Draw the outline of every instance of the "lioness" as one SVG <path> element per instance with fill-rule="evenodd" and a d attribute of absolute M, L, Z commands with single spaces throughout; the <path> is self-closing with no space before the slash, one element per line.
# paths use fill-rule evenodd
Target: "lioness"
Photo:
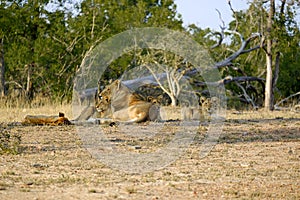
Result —
<path fill-rule="evenodd" d="M 71 125 L 72 123 L 65 117 L 64 113 L 59 113 L 59 115 L 57 116 L 36 115 L 29 115 L 25 116 L 24 120 L 22 121 L 22 125 L 50 125 L 54 126 L 61 125 Z"/>
<path fill-rule="evenodd" d="M 112 118 L 113 120 L 127 122 L 143 122 L 147 120 L 154 120 L 158 118 L 158 108 L 149 102 L 145 101 L 143 97 L 133 92 L 127 87 L 123 84 L 122 84 L 120 80 L 116 80 L 109 85 L 105 87 L 103 91 L 99 92 L 96 98 L 95 107 L 99 114 L 100 118 Z"/>

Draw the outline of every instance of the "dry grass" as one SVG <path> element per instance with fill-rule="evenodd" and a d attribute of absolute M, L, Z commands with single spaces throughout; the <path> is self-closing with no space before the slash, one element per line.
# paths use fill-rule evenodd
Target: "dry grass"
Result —
<path fill-rule="evenodd" d="M 72 105 L 70 104 L 59 104 L 53 105 L 49 104 L 44 106 L 36 107 L 0 107 L 0 113 L 2 113 L 0 116 L 0 122 L 10 123 L 13 122 L 18 122 L 22 121 L 25 116 L 28 115 L 58 115 L 59 112 L 64 112 L 66 117 L 72 118 Z"/>
<path fill-rule="evenodd" d="M 253 111 L 234 111 L 230 110 L 226 113 L 227 117 L 225 118 L 230 119 L 239 119 L 246 120 L 244 119 L 253 120 L 258 119 L 256 120 L 265 119 L 278 119 L 282 118 L 287 119 L 299 118 L 300 116 L 300 112 L 286 111 L 266 111 L 262 109 L 261 110 Z"/>
<path fill-rule="evenodd" d="M 219 142 L 213 149 L 208 156 L 203 159 L 199 158 L 203 132 L 208 127 L 204 122 L 197 134 L 195 142 L 191 145 L 185 154 L 165 168 L 142 174 L 128 174 L 118 170 L 114 170 L 93 158 L 83 145 L 75 126 L 9 126 L 9 133 L 19 133 L 22 137 L 21 145 L 22 153 L 15 155 L 8 154 L 0 156 L 0 199 L 156 199 L 300 199 L 300 156 L 300 114 L 291 112 L 275 112 L 249 111 L 247 112 L 228 112 L 227 116 Z M 150 138 L 137 139 L 125 135 L 116 127 L 104 126 L 111 141 L 122 149 L 136 152 L 147 153 L 164 146 L 169 140 L 163 135 L 169 133 L 172 128 L 172 122 L 165 129 L 158 134 Z M 24 109 L 20 108 L 14 109 L 0 108 L 1 115 L 0 122 L 5 123 L 19 121 L 27 114 L 43 114 L 50 115 L 65 111 L 66 117 L 71 116 L 71 105 L 45 106 L 40 108 Z M 138 134 L 150 125 L 145 123 L 137 125 L 126 125 L 127 129 Z M 140 147 L 132 150 L 133 145 Z"/>

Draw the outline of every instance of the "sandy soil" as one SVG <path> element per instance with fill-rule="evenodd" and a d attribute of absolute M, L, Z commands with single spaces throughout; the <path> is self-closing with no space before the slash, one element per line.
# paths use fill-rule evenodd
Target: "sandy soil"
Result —
<path fill-rule="evenodd" d="M 300 199 L 300 115 L 296 113 L 274 113 L 264 114 L 259 112 L 237 113 L 228 115 L 218 142 L 206 157 L 200 159 L 199 154 L 206 131 L 208 127 L 207 123 L 202 123 L 196 134 L 194 141 L 183 155 L 164 168 L 146 173 L 129 173 L 111 168 L 91 155 L 80 137 L 81 134 L 75 126 L 21 126 L 9 123 L 3 119 L 0 127 L 12 133 L 20 134 L 22 138 L 20 147 L 21 153 L 14 155 L 0 155 L 0 199 L 139 199 L 261 199 Z M 118 127 L 102 126 L 110 141 L 116 145 L 120 150 L 146 154 L 165 147 L 172 137 L 177 122 L 170 122 L 167 126 L 149 138 L 135 139 L 139 132 L 149 126 L 149 123 L 134 125 L 126 125 L 126 129 L 137 135 L 126 136 Z"/>

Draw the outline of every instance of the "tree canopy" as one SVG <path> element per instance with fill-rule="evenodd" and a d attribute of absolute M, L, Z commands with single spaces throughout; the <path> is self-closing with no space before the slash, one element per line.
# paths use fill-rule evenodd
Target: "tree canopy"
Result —
<path fill-rule="evenodd" d="M 215 44 L 215 40 L 206 36 L 213 31 L 209 29 L 203 30 L 194 24 L 184 28 L 181 16 L 177 11 L 175 0 L 85 0 L 71 3 L 67 0 L 57 0 L 53 1 L 47 0 L 40 1 L 34 0 L 6 0 L 0 2 L 0 76 L 0 92 L 2 96 L 11 94 L 15 90 L 19 90 L 21 96 L 31 99 L 35 96 L 44 96 L 60 100 L 70 100 L 72 95 L 73 83 L 74 78 L 86 53 L 98 44 L 114 35 L 129 29 L 139 27 L 163 27 L 175 30 L 179 30 L 191 35 L 195 40 L 208 49 Z M 277 5 L 274 17 L 274 25 L 270 37 L 272 37 L 274 55 L 280 54 L 280 69 L 274 97 L 279 99 L 300 91 L 300 31 L 295 18 L 296 10 L 300 6 L 295 4 L 282 4 Z M 228 29 L 237 31 L 248 37 L 253 33 L 258 32 L 264 35 L 267 31 L 268 6 L 254 0 L 246 11 L 237 11 L 233 13 L 235 19 L 229 25 Z M 261 49 L 242 55 L 235 60 L 233 64 L 238 67 L 249 76 L 266 78 L 266 58 L 262 47 Z M 238 40 L 237 36 L 228 36 L 231 40 L 214 49 L 210 50 L 211 55 L 217 62 L 230 55 L 229 49 L 236 51 Z M 112 77 L 123 72 L 132 60 L 131 55 L 125 55 L 123 60 L 119 60 L 112 64 L 111 70 L 108 75 Z M 234 74 L 238 76 L 238 72 L 228 68 L 220 69 L 224 77 Z M 227 88 L 239 94 L 239 90 L 234 85 L 228 85 Z"/>

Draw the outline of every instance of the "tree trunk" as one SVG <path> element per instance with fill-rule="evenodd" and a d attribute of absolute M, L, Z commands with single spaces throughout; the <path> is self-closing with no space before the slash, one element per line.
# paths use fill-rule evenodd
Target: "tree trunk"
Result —
<path fill-rule="evenodd" d="M 27 77 L 26 92 L 26 98 L 29 102 L 30 101 L 33 99 L 33 91 L 31 77 L 33 68 L 32 70 L 33 66 L 34 68 L 34 63 L 32 63 L 26 66 L 28 67 L 27 70 L 28 70 L 27 73 Z"/>
<path fill-rule="evenodd" d="M 173 106 L 173 107 L 177 106 L 177 98 L 173 95 L 170 96 L 171 100 L 171 106 Z"/>
<path fill-rule="evenodd" d="M 275 65 L 275 69 L 272 81 L 272 89 L 273 93 L 272 100 L 272 105 L 274 106 L 275 103 L 274 96 L 276 86 L 279 75 L 280 67 L 280 52 L 276 52 Z"/>
<path fill-rule="evenodd" d="M 31 64 L 27 65 L 27 80 L 26 89 L 26 93 L 29 93 L 30 92 L 30 88 L 31 76 Z"/>
<path fill-rule="evenodd" d="M 3 39 L 0 39 L 0 97 L 4 97 L 5 95 L 5 67 L 4 58 L 4 54 Z"/>
<path fill-rule="evenodd" d="M 270 8 L 268 16 L 267 26 L 266 39 L 267 37 L 266 61 L 266 65 L 267 73 L 266 77 L 265 94 L 265 109 L 268 110 L 273 110 L 273 106 L 272 102 L 273 96 L 273 90 L 272 81 L 273 77 L 272 70 L 272 39 L 271 34 L 272 30 L 273 22 L 275 11 L 275 0 L 270 0 Z"/>
<path fill-rule="evenodd" d="M 265 109 L 268 110 L 272 110 L 272 100 L 273 96 L 272 83 L 272 55 L 268 54 L 266 54 L 267 75 L 266 76 L 265 94 Z"/>

